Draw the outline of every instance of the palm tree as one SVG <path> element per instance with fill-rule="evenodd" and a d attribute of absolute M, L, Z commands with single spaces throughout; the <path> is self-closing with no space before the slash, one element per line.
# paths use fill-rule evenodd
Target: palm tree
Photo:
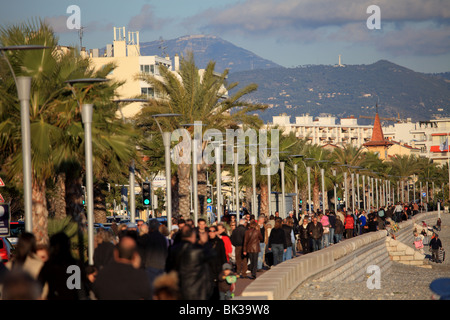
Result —
<path fill-rule="evenodd" d="M 89 61 L 82 58 L 73 51 L 63 54 L 56 50 L 57 40 L 53 32 L 45 23 L 40 21 L 0 29 L 0 44 L 4 46 L 18 44 L 44 44 L 52 48 L 31 52 L 10 52 L 8 58 L 17 75 L 29 75 L 33 77 L 31 93 L 30 122 L 31 133 L 33 189 L 33 231 L 39 241 L 44 243 L 48 242 L 47 225 L 48 215 L 46 193 L 47 180 L 56 178 L 61 194 L 64 193 L 62 179 L 65 179 L 65 189 L 66 213 L 75 217 L 82 213 L 81 194 L 82 175 L 84 160 L 84 137 L 79 106 L 75 102 L 70 89 L 65 81 L 74 78 L 105 77 L 115 66 L 109 65 L 99 71 L 93 71 L 89 66 Z M 135 153 L 128 128 L 116 121 L 111 106 L 111 98 L 120 83 L 110 83 L 85 88 L 80 96 L 94 103 L 97 109 L 94 115 L 93 143 L 94 147 L 94 168 L 97 177 L 105 176 L 105 172 L 120 168 Z M 8 69 L 0 65 L 0 78 L 5 80 L 0 83 L 0 106 L 1 110 L 0 121 L 0 148 L 6 155 L 3 164 L 7 169 L 8 177 L 20 184 L 20 180 L 22 169 L 19 109 L 13 81 Z M 63 200 L 59 197 L 59 211 L 64 207 Z M 58 216 L 64 217 L 64 213 L 58 212 Z"/>
<path fill-rule="evenodd" d="M 239 123 L 262 123 L 257 116 L 248 115 L 249 112 L 263 109 L 267 106 L 256 104 L 241 100 L 243 96 L 258 89 L 256 85 L 248 85 L 231 96 L 225 94 L 231 90 L 237 88 L 238 83 L 227 84 L 226 80 L 228 73 L 228 69 L 220 74 L 214 71 L 215 63 L 210 61 L 202 74 L 195 64 L 193 54 L 188 52 L 187 57 L 181 59 L 179 72 L 173 72 L 166 68 L 160 67 L 160 78 L 142 73 L 137 77 L 155 87 L 155 99 L 150 99 L 148 103 L 136 117 L 137 124 L 142 127 L 149 124 L 152 115 L 163 113 L 175 113 L 181 116 L 161 121 L 163 125 L 169 132 L 186 124 L 192 124 L 196 121 L 200 121 L 203 125 L 202 132 L 211 129 L 217 129 L 223 131 L 227 128 L 237 128 Z M 189 198 L 190 164 L 182 163 L 177 166 L 178 185 L 179 213 L 188 218 L 190 205 Z M 199 194 L 206 199 L 206 178 L 205 171 L 206 165 L 203 161 L 197 165 L 199 185 Z M 160 133 L 154 125 L 147 129 L 155 135 Z M 187 129 L 191 137 L 194 131 L 194 126 L 188 126 Z M 203 141 L 201 148 L 204 150 L 209 141 Z M 205 201 L 203 209 L 207 209 Z"/>

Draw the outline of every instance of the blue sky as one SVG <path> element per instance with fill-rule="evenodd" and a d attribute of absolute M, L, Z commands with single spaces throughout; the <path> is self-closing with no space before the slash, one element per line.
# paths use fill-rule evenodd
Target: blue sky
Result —
<path fill-rule="evenodd" d="M 78 5 L 81 11 L 81 24 L 86 27 L 82 44 L 89 49 L 103 47 L 113 40 L 113 27 L 126 27 L 127 31 L 139 31 L 141 42 L 162 39 L 171 39 L 190 34 L 213 34 L 286 67 L 310 64 L 336 64 L 340 53 L 344 64 L 368 64 L 385 59 L 420 72 L 450 72 L 450 0 L 253 0 L 130 0 L 126 1 L 84 0 L 15 0 L 1 3 L 0 25 L 16 24 L 37 17 L 47 20 L 58 34 L 62 45 L 75 45 L 79 43 L 77 32 L 66 27 L 66 22 L 70 15 L 66 9 L 71 5 Z M 380 9 L 381 29 L 369 30 L 365 21 L 373 14 L 366 9 L 371 5 L 377 5 Z"/>

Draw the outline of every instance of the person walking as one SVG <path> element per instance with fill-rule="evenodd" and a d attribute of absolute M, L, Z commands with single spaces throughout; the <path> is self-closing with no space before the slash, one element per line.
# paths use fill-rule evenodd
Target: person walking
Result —
<path fill-rule="evenodd" d="M 218 225 L 217 223 L 217 234 L 219 238 L 223 241 L 225 249 L 227 262 L 229 262 L 232 254 L 232 245 L 231 240 L 223 223 L 219 223 Z"/>
<path fill-rule="evenodd" d="M 333 245 L 335 243 L 334 234 L 335 236 L 336 221 L 336 217 L 334 213 L 335 212 L 329 212 L 327 209 L 326 214 L 327 214 L 330 226 L 329 229 L 329 239 L 330 245 Z"/>
<path fill-rule="evenodd" d="M 283 252 L 285 252 L 287 248 L 287 245 L 285 233 L 282 227 L 282 221 L 280 217 L 275 220 L 275 225 L 270 234 L 269 239 L 268 246 L 268 250 L 273 251 L 273 265 L 275 266 L 283 261 Z"/>
<path fill-rule="evenodd" d="M 94 262 L 94 266 L 99 270 L 100 270 L 106 265 L 110 263 L 115 259 L 113 255 L 115 246 L 114 242 L 113 235 L 103 228 L 99 228 L 95 237 L 97 245 L 94 250 L 94 254 L 93 258 Z"/>
<path fill-rule="evenodd" d="M 440 239 L 438 234 L 434 233 L 434 234 L 429 244 L 432 254 L 431 261 L 438 263 L 440 263 L 443 261 L 440 261 L 439 256 L 439 251 L 442 247 L 442 243 Z"/>
<path fill-rule="evenodd" d="M 148 232 L 137 239 L 138 248 L 141 258 L 142 264 L 142 268 L 144 268 L 147 274 L 153 296 L 153 281 L 159 276 L 164 273 L 166 260 L 168 255 L 168 245 L 166 237 L 160 233 L 159 229 L 160 223 L 156 218 L 149 221 Z"/>
<path fill-rule="evenodd" d="M 258 264 L 257 268 L 258 270 L 262 270 L 263 269 L 265 253 L 266 248 L 267 234 L 267 230 L 265 222 L 265 218 L 266 219 L 264 215 L 260 215 L 258 219 L 258 226 L 262 236 L 262 240 L 260 242 L 260 251 L 258 255 Z"/>
<path fill-rule="evenodd" d="M 345 233 L 346 239 L 349 239 L 353 237 L 354 225 L 354 219 L 351 213 L 352 212 L 347 212 L 347 216 L 345 218 L 344 225 L 345 229 Z"/>
<path fill-rule="evenodd" d="M 322 249 L 321 245 L 322 245 L 323 228 L 322 224 L 318 221 L 318 217 L 314 216 L 312 220 L 309 224 L 308 226 L 308 230 L 310 237 L 312 241 L 312 250 L 313 252 Z"/>
<path fill-rule="evenodd" d="M 209 262 L 213 258 L 215 254 L 208 242 L 208 238 L 206 231 L 199 234 L 199 239 L 193 227 L 189 225 L 185 225 L 182 230 L 181 238 L 181 242 L 171 247 L 167 258 L 165 271 L 168 273 L 174 270 L 178 274 L 180 294 L 182 300 L 207 300 L 211 298 L 214 284 L 211 280 Z"/>
<path fill-rule="evenodd" d="M 36 254 L 37 247 L 36 240 L 34 234 L 27 232 L 23 232 L 19 237 L 15 250 L 13 258 L 9 261 L 5 265 L 8 270 L 11 271 L 21 270 L 29 274 L 32 278 L 36 280 L 44 264 L 44 263 Z"/>
<path fill-rule="evenodd" d="M 292 219 L 288 217 L 282 225 L 282 227 L 285 233 L 286 241 L 287 245 L 286 250 L 283 254 L 283 261 L 287 260 L 292 259 L 293 252 L 294 238 L 292 223 Z"/>
<path fill-rule="evenodd" d="M 363 233 L 367 232 L 368 227 L 367 226 L 367 219 L 366 212 L 364 211 L 362 211 L 358 217 L 358 220 L 357 220 L 359 227 L 359 231 L 358 235 L 365 234 Z"/>
<path fill-rule="evenodd" d="M 324 231 L 322 238 L 322 248 L 328 247 L 330 243 L 330 233 L 329 228 L 330 230 L 330 225 L 329 218 L 327 214 L 322 214 L 320 217 L 320 223 L 322 224 Z"/>
<path fill-rule="evenodd" d="M 305 254 L 309 253 L 310 251 L 310 239 L 308 227 L 308 223 L 309 223 L 307 219 L 303 219 L 303 221 L 299 229 L 299 237 L 302 248 L 302 253 Z"/>
<path fill-rule="evenodd" d="M 137 244 L 135 239 L 125 234 L 120 240 L 115 249 L 114 255 L 115 257 L 114 262 L 104 266 L 98 273 L 97 277 L 93 285 L 93 291 L 97 299 L 102 300 L 147 300 L 151 299 L 152 295 L 150 284 L 145 270 L 140 268 L 135 268 L 136 260 L 140 259 L 138 252 Z"/>
<path fill-rule="evenodd" d="M 213 225 L 207 228 L 209 236 L 208 242 L 216 253 L 212 259 L 210 259 L 209 263 L 211 274 L 211 280 L 214 284 L 214 289 L 212 297 L 213 300 L 219 300 L 219 289 L 218 285 L 219 281 L 219 274 L 221 273 L 223 264 L 227 263 L 226 252 L 225 246 L 223 240 L 219 237 L 217 227 Z"/>
<path fill-rule="evenodd" d="M 259 226 L 255 220 L 251 220 L 250 225 L 248 229 L 245 234 L 244 240 L 243 251 L 244 255 L 248 255 L 250 262 L 249 267 L 252 275 L 248 278 L 253 280 L 256 279 L 258 258 L 258 254 L 260 251 L 260 243 L 263 239 Z"/>
<path fill-rule="evenodd" d="M 340 216 L 338 216 L 336 217 L 335 228 L 335 234 L 336 244 L 340 242 L 342 240 L 344 231 L 344 226 L 343 221 L 342 221 Z"/>
<path fill-rule="evenodd" d="M 246 219 L 239 219 L 239 225 L 232 233 L 231 238 L 231 242 L 235 249 L 236 274 L 242 277 L 246 275 L 247 269 L 247 257 L 244 256 L 243 251 L 243 247 L 246 229 Z"/>
<path fill-rule="evenodd" d="M 71 245 L 70 240 L 66 234 L 62 232 L 54 234 L 50 239 L 49 250 L 49 259 L 44 264 L 38 275 L 38 280 L 44 289 L 42 298 L 49 300 L 78 300 L 82 294 L 79 289 L 69 289 L 67 285 L 67 270 L 69 266 L 79 265 L 79 261 L 73 258 L 71 251 Z"/>

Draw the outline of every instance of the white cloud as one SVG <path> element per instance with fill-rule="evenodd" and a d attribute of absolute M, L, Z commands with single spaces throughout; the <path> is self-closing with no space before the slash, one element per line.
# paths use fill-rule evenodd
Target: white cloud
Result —
<path fill-rule="evenodd" d="M 249 37 L 274 37 L 281 41 L 295 41 L 303 43 L 330 41 L 349 42 L 365 44 L 373 44 L 376 48 L 391 53 L 398 54 L 402 53 L 433 54 L 449 53 L 450 49 L 448 44 L 450 19 L 450 0 L 442 0 L 311 0 L 245 0 L 236 4 L 218 9 L 210 9 L 184 21 L 185 25 L 198 25 L 203 32 L 226 34 L 236 34 Z M 369 6 L 374 4 L 380 7 L 382 30 L 367 30 L 366 22 L 370 15 L 366 11 Z"/>

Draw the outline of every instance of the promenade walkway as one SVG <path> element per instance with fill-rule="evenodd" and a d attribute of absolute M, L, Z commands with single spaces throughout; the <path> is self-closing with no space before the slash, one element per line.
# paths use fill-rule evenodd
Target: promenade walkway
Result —
<path fill-rule="evenodd" d="M 359 282 L 341 283 L 343 282 L 328 283 L 316 281 L 312 281 L 301 285 L 290 295 L 289 300 L 430 300 L 433 294 L 429 288 L 430 283 L 437 278 L 446 277 L 450 277 L 450 262 L 447 255 L 446 260 L 441 265 L 427 260 L 426 265 L 421 267 L 404 265 L 396 262 L 393 262 L 389 272 L 385 275 L 381 274 L 381 289 L 369 289 L 365 282 Z M 446 251 L 450 252 L 450 214 L 441 213 L 442 227 L 439 236 Z M 425 254 L 429 255 L 428 247 L 425 247 Z"/>
<path fill-rule="evenodd" d="M 327 283 L 316 281 L 305 283 L 300 286 L 289 296 L 288 300 L 427 300 L 431 299 L 432 293 L 429 289 L 429 285 L 434 279 L 444 277 L 450 277 L 450 258 L 447 257 L 443 264 L 432 263 L 427 260 L 425 266 L 420 267 L 403 265 L 399 263 L 393 262 L 389 272 L 381 276 L 381 289 L 368 289 L 365 282 L 342 283 L 342 282 Z M 440 238 L 446 251 L 450 253 L 450 214 L 442 212 L 441 216 L 442 222 L 442 229 L 439 233 Z M 253 280 L 242 278 L 237 283 L 235 295 L 239 297 L 245 289 Z M 428 247 L 425 247 L 425 254 L 429 255 Z M 258 277 L 267 271 L 262 271 L 257 274 Z"/>

